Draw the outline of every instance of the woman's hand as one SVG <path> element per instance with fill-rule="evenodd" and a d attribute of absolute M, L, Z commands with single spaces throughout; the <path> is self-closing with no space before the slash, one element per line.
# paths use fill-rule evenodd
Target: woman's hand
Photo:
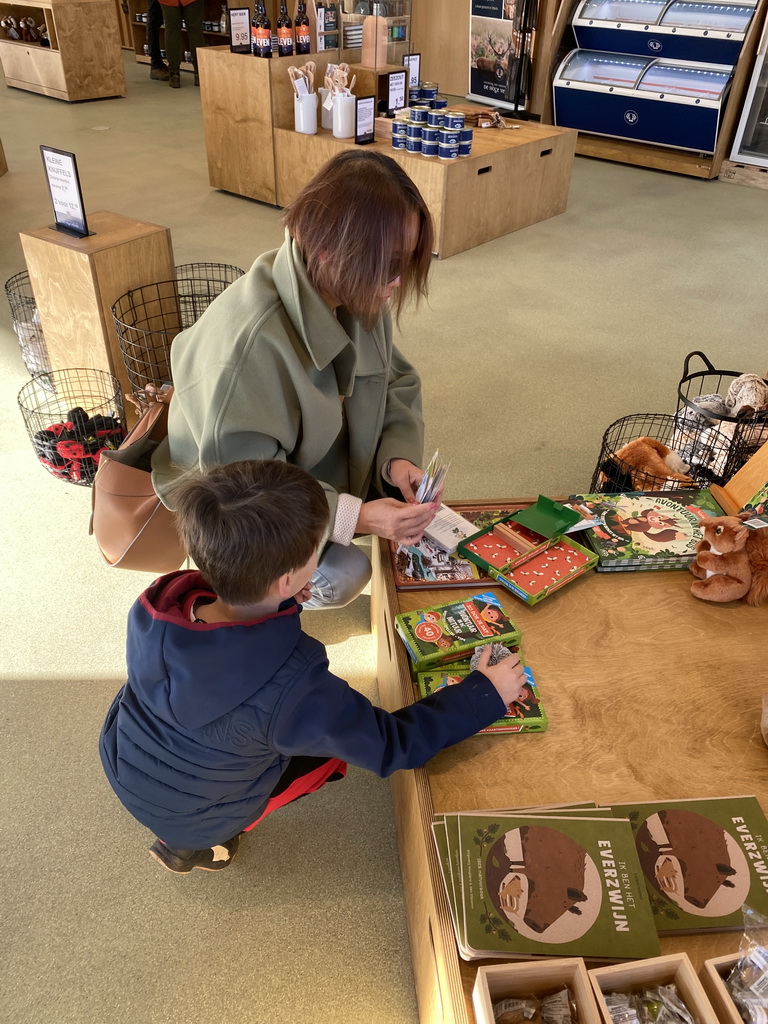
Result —
<path fill-rule="evenodd" d="M 434 516 L 437 507 L 430 503 L 424 504 L 409 504 L 390 498 L 384 498 L 362 503 L 356 529 L 358 533 L 370 534 L 395 541 L 400 544 L 413 544 L 421 539 L 424 530 Z"/>
<path fill-rule="evenodd" d="M 399 489 L 407 502 L 415 502 L 415 490 L 421 482 L 424 474 L 422 470 L 406 459 L 393 458 L 389 464 L 389 474 L 392 484 Z"/>

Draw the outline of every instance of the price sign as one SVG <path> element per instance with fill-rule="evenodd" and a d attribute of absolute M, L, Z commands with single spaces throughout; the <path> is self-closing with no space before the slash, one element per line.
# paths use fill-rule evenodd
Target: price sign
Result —
<path fill-rule="evenodd" d="M 387 113 L 391 113 L 406 106 L 406 90 L 408 71 L 390 71 L 387 76 Z"/>
<path fill-rule="evenodd" d="M 373 143 L 375 135 L 374 131 L 375 111 L 375 96 L 367 96 L 356 98 L 356 123 L 355 142 L 360 145 Z"/>
<path fill-rule="evenodd" d="M 77 237 L 85 237 L 89 235 L 76 162 L 75 154 L 48 147 L 40 147 L 55 219 L 54 228 Z"/>
<path fill-rule="evenodd" d="M 231 52 L 250 54 L 251 50 L 250 31 L 250 8 L 231 8 L 228 13 L 229 17 L 230 46 Z"/>
<path fill-rule="evenodd" d="M 413 53 L 408 55 L 403 55 L 402 62 L 405 67 L 409 70 L 409 80 L 408 82 L 409 88 L 418 86 L 420 79 L 420 67 L 421 53 Z"/>

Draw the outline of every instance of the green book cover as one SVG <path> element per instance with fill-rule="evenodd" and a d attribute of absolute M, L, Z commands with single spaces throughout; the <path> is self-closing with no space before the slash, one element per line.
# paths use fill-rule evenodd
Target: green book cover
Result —
<path fill-rule="evenodd" d="M 768 482 L 766 482 L 750 500 L 743 507 L 740 511 L 751 513 L 751 518 L 747 523 L 757 527 L 765 528 L 760 526 L 761 523 L 768 524 Z"/>
<path fill-rule="evenodd" d="M 587 539 L 599 556 L 598 570 L 616 570 L 673 569 L 686 568 L 694 559 L 697 542 L 702 538 L 700 523 L 705 517 L 723 515 L 722 510 L 706 488 L 698 491 L 673 491 L 661 493 L 644 493 L 571 495 L 568 502 L 586 518 L 600 517 L 601 524 L 584 530 Z"/>
<path fill-rule="evenodd" d="M 521 653 L 521 661 L 525 667 L 526 683 L 526 692 L 521 699 L 510 704 L 505 716 L 480 731 L 480 733 L 509 733 L 542 732 L 547 728 L 548 720 L 530 667 L 526 666 Z M 420 697 L 425 697 L 444 687 L 460 682 L 470 671 L 469 663 L 462 663 L 458 665 L 447 665 L 431 671 L 417 674 L 416 686 Z"/>
<path fill-rule="evenodd" d="M 768 916 L 768 820 L 755 796 L 734 797 L 613 805 L 611 812 L 628 817 L 634 833 L 639 858 L 659 933 L 690 933 L 711 930 L 743 930 L 742 904 Z"/>
<path fill-rule="evenodd" d="M 463 957 L 473 959 L 488 956 L 574 956 L 615 960 L 651 957 L 661 952 L 629 821 L 619 819 L 490 814 L 484 818 L 473 815 L 456 815 L 460 846 L 460 883 L 464 938 Z"/>
<path fill-rule="evenodd" d="M 395 616 L 395 627 L 408 650 L 417 672 L 427 670 L 437 665 L 459 660 L 472 654 L 476 646 L 491 642 L 513 645 L 520 642 L 520 632 L 508 616 L 496 595 L 491 592 L 484 592 L 467 598 L 410 612 L 401 613 Z"/>

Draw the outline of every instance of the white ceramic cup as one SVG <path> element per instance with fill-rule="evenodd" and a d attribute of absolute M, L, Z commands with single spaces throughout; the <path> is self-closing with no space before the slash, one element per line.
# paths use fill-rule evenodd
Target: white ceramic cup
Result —
<path fill-rule="evenodd" d="M 295 130 L 300 133 L 307 134 L 317 134 L 317 93 L 310 93 L 305 95 L 294 96 L 294 112 Z"/>
<path fill-rule="evenodd" d="M 332 108 L 327 108 L 325 104 L 329 91 L 326 87 L 319 87 L 317 91 L 320 97 L 321 113 L 321 125 L 323 129 L 332 130 L 333 124 L 333 113 Z"/>
<path fill-rule="evenodd" d="M 355 133 L 355 96 L 350 93 L 336 93 L 333 99 L 333 137 L 344 139 L 354 137 Z"/>

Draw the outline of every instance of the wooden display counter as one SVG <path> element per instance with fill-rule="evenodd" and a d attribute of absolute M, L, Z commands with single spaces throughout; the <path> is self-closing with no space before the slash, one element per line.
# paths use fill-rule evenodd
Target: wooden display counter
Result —
<path fill-rule="evenodd" d="M 471 994 L 478 964 L 460 961 L 430 830 L 433 813 L 593 800 L 599 803 L 754 794 L 768 810 L 768 754 L 759 729 L 768 645 L 768 607 L 751 608 L 741 603 L 722 605 L 698 601 L 690 595 L 691 574 L 679 571 L 587 575 L 531 609 L 501 588 L 493 588 L 522 632 L 524 653 L 535 674 L 551 724 L 544 734 L 476 736 L 440 754 L 420 770 L 396 773 L 391 779 L 421 1024 L 468 1024 L 473 1021 Z M 393 628 L 393 613 L 423 607 L 481 591 L 481 584 L 469 589 L 395 591 L 385 541 L 373 545 L 374 571 L 372 609 L 381 704 L 391 711 L 415 700 L 406 650 Z M 733 932 L 661 939 L 663 954 L 687 950 L 697 971 L 705 959 L 737 951 L 740 935 Z"/>
<path fill-rule="evenodd" d="M 437 256 L 444 258 L 565 211 L 576 143 L 575 131 L 527 122 L 508 130 L 476 128 L 471 156 L 448 161 L 392 149 L 389 143 L 378 141 L 372 147 L 391 156 L 402 165 L 422 193 L 435 221 Z M 293 130 L 293 96 L 286 68 L 301 59 L 283 58 L 261 61 L 230 53 L 228 48 L 214 47 L 198 53 L 210 184 L 214 187 L 280 206 L 288 205 L 300 189 L 337 151 L 355 146 L 354 140 L 340 140 L 320 128 L 317 135 L 302 135 Z M 325 65 L 331 58 L 315 55 L 317 66 L 316 81 L 322 81 Z M 367 90 L 371 83 L 353 67 Z"/>
<path fill-rule="evenodd" d="M 37 43 L 0 39 L 0 57 L 7 85 L 64 100 L 77 101 L 121 96 L 125 95 L 126 85 L 121 53 L 118 23 L 113 0 L 7 0 L 0 1 L 0 17 L 34 17 L 35 26 L 45 25 L 50 43 L 48 48 Z"/>

